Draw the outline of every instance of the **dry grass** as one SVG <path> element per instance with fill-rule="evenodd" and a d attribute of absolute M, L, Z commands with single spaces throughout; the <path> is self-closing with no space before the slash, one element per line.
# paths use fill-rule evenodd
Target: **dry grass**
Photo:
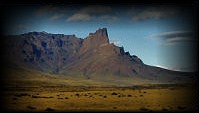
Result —
<path fill-rule="evenodd" d="M 182 86 L 178 85 L 167 85 L 155 84 L 145 85 L 130 87 L 115 87 L 114 84 L 120 84 L 120 82 L 111 83 L 106 81 L 101 81 L 89 80 L 59 76 L 51 75 L 44 73 L 34 71 L 30 70 L 17 69 L 13 71 L 9 70 L 4 81 L 5 81 L 4 88 L 5 89 L 2 93 L 3 100 L 2 101 L 3 108 L 7 111 L 194 111 L 196 108 L 196 89 L 191 86 L 189 87 L 186 85 Z M 124 81 L 122 82 L 134 83 L 128 79 L 127 79 L 125 79 L 130 81 Z"/>
<path fill-rule="evenodd" d="M 5 96 L 4 101 L 6 110 L 11 111 L 108 111 L 150 111 L 194 111 L 196 106 L 194 103 L 195 99 L 194 99 L 196 91 L 187 87 L 176 87 L 174 88 L 158 88 L 154 87 L 150 88 L 113 88 L 87 87 L 87 89 L 81 89 L 84 87 L 74 87 L 78 90 L 76 92 L 73 87 L 55 87 L 57 88 L 51 87 L 55 90 L 48 90 L 51 88 L 41 88 L 41 91 L 34 91 L 37 89 L 32 88 L 28 91 L 10 91 L 4 92 Z M 71 88 L 74 91 L 70 91 Z M 35 89 L 32 91 L 30 90 Z"/>

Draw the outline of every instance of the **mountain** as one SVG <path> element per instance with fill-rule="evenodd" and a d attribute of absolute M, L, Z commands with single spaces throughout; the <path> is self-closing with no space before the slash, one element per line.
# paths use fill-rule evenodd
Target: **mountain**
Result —
<path fill-rule="evenodd" d="M 19 67 L 25 67 L 31 69 L 38 70 L 44 72 L 67 76 L 76 77 L 82 77 L 85 79 L 92 79 L 104 81 L 111 81 L 114 77 L 118 80 L 122 79 L 149 80 L 153 82 L 161 82 L 159 83 L 168 82 L 188 82 L 188 73 L 185 73 L 167 70 L 162 68 L 150 66 L 143 63 L 141 59 L 135 55 L 130 55 L 130 52 L 125 52 L 123 47 L 119 47 L 109 42 L 108 34 L 106 28 L 101 28 L 103 29 L 99 29 L 94 33 L 90 33 L 87 37 L 83 39 L 79 38 L 74 35 L 54 34 L 49 33 L 45 32 L 31 32 L 19 35 L 11 35 L 6 37 L 4 43 L 4 47 L 6 47 L 5 54 L 4 54 L 7 61 Z"/>
<path fill-rule="evenodd" d="M 80 73 L 88 77 L 94 75 L 100 75 L 98 76 L 107 75 L 112 75 L 131 76 L 135 74 L 136 74 L 136 70 L 143 65 L 142 61 L 137 57 L 135 56 L 131 56 L 128 52 L 124 52 L 124 50 L 122 47 L 118 47 L 113 44 L 110 44 L 108 39 L 107 30 L 105 28 L 97 30 L 95 33 L 90 33 L 89 36 L 84 39 L 81 47 L 78 53 L 71 61 L 74 61 L 67 64 L 67 65 L 63 67 L 61 72 L 63 73 L 68 72 L 72 72 L 73 74 L 78 73 Z"/>

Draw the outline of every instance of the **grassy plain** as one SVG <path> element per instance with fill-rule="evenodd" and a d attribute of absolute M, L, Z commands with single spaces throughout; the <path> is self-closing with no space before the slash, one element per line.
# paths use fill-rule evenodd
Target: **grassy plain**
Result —
<path fill-rule="evenodd" d="M 192 89 L 182 86 L 174 86 L 176 87 L 169 86 L 165 87 L 165 86 L 160 87 L 152 86 L 143 86 L 141 87 L 138 86 L 134 87 L 120 87 L 116 88 L 110 87 L 35 87 L 13 88 L 8 91 L 4 92 L 5 96 L 4 97 L 5 102 L 4 103 L 6 111 L 194 111 L 196 107 L 195 103 L 196 99 L 196 92 Z"/>
<path fill-rule="evenodd" d="M 143 111 L 180 111 L 196 111 L 197 91 L 193 85 L 187 84 L 151 84 L 135 85 L 127 87 L 121 86 L 117 87 L 107 83 L 108 82 L 96 82 L 92 80 L 76 79 L 72 79 L 61 77 L 57 77 L 49 75 L 44 75 L 43 73 L 27 71 L 20 70 L 19 73 L 10 71 L 9 77 L 4 78 L 4 83 L 5 82 L 1 97 L 2 97 L 2 104 L 5 111 L 15 111 L 19 112 L 24 111 L 53 111 L 57 112 L 68 111 L 128 111 L 132 112 Z"/>

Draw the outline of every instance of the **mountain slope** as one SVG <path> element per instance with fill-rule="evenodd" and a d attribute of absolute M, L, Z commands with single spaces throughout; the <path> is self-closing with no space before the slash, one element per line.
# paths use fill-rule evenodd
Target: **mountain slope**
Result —
<path fill-rule="evenodd" d="M 161 68 L 150 66 L 145 64 L 135 55 L 130 55 L 129 52 L 125 52 L 123 47 L 119 47 L 109 42 L 108 34 L 106 27 L 98 30 L 94 33 L 90 33 L 89 36 L 84 39 L 78 38 L 74 35 L 52 34 L 44 32 L 31 32 L 19 35 L 11 36 L 7 36 L 5 42 L 6 51 L 5 56 L 6 60 L 15 64 L 20 67 L 24 67 L 50 73 L 59 74 L 66 76 L 75 77 L 82 77 L 86 79 L 90 79 L 104 81 L 108 81 L 113 82 L 112 80 L 116 81 L 124 79 L 149 80 L 152 82 L 157 83 L 157 82 L 161 83 L 189 82 L 189 78 L 188 73 L 183 73 L 167 70 Z"/>

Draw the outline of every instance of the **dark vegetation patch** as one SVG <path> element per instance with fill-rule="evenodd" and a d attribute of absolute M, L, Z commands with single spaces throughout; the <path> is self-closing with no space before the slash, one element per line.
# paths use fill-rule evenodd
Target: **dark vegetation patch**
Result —
<path fill-rule="evenodd" d="M 11 103 L 14 104 L 16 104 L 16 102 Z"/>
<path fill-rule="evenodd" d="M 133 96 L 129 94 L 128 97 L 132 97 Z"/>
<path fill-rule="evenodd" d="M 164 108 L 162 108 L 162 111 L 168 111 L 168 109 Z"/>
<path fill-rule="evenodd" d="M 120 98 L 121 97 L 125 97 L 127 96 L 123 94 L 117 96 Z M 126 95 L 129 97 L 133 96 L 131 95 L 132 96 L 128 95 Z"/>
<path fill-rule="evenodd" d="M 14 94 L 14 96 L 19 97 L 26 96 L 30 96 L 30 94 L 25 93 L 22 93 L 18 94 Z"/>
<path fill-rule="evenodd" d="M 31 106 L 27 106 L 28 109 L 36 109 L 36 107 Z"/>
<path fill-rule="evenodd" d="M 59 99 L 64 99 L 62 98 L 56 98 Z"/>
<path fill-rule="evenodd" d="M 107 98 L 107 96 L 102 96 L 105 98 Z"/>
<path fill-rule="evenodd" d="M 65 97 L 65 99 L 70 99 L 67 97 Z"/>
<path fill-rule="evenodd" d="M 167 89 L 174 90 L 176 89 L 174 87 L 170 87 Z"/>
<path fill-rule="evenodd" d="M 118 94 L 114 92 L 110 95 L 118 95 Z"/>
<path fill-rule="evenodd" d="M 32 95 L 32 98 L 55 98 L 51 96 L 50 97 L 42 96 L 40 96 Z"/>
<path fill-rule="evenodd" d="M 187 108 L 183 106 L 182 106 L 180 106 L 176 107 L 180 110 L 183 110 Z"/>
<path fill-rule="evenodd" d="M 56 111 L 53 109 L 48 107 L 48 108 L 45 109 L 45 111 Z"/>
<path fill-rule="evenodd" d="M 143 97 L 143 95 L 140 95 L 140 97 Z"/>
<path fill-rule="evenodd" d="M 150 111 L 152 111 L 144 107 L 143 107 L 139 109 L 141 110 L 139 111 L 148 111 L 146 112 Z"/>
<path fill-rule="evenodd" d="M 19 99 L 15 97 L 13 98 L 12 99 L 12 100 L 16 100 Z"/>
<path fill-rule="evenodd" d="M 117 107 L 113 107 L 113 109 L 117 109 Z"/>
<path fill-rule="evenodd" d="M 173 107 L 169 106 L 168 107 L 169 109 L 173 109 Z"/>
<path fill-rule="evenodd" d="M 79 97 L 81 95 L 77 93 L 75 95 Z"/>

